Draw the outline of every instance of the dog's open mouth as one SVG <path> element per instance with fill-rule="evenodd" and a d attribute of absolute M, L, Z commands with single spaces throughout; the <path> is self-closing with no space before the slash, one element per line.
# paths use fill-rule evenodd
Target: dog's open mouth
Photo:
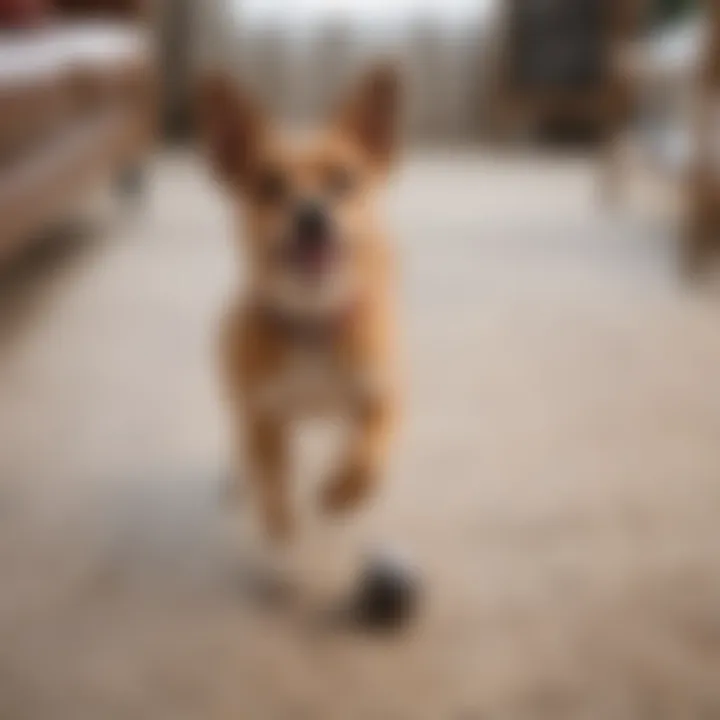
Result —
<path fill-rule="evenodd" d="M 290 265 L 304 275 L 313 278 L 317 278 L 326 274 L 331 271 L 339 256 L 337 245 L 331 238 L 325 238 L 311 242 L 299 237 L 291 241 L 287 254 L 287 260 Z"/>

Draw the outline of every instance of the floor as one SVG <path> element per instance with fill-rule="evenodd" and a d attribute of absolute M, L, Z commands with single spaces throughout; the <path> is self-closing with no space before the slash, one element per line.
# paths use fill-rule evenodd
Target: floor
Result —
<path fill-rule="evenodd" d="M 566 718 L 720 718 L 720 299 L 707 289 L 688 290 L 676 278 L 668 219 L 631 206 L 610 217 L 594 201 L 592 165 L 586 161 L 433 154 L 410 160 L 393 193 L 390 208 L 404 262 L 401 295 L 409 368 L 409 402 L 390 482 L 362 526 L 363 537 L 400 546 L 423 570 L 425 596 L 417 623 L 400 635 L 375 636 L 327 622 L 334 579 L 354 564 L 360 541 L 348 528 L 321 526 L 307 506 L 302 543 L 303 590 L 295 600 L 279 605 L 252 593 L 248 572 L 256 549 L 246 503 L 231 506 L 223 495 L 229 445 L 213 368 L 214 324 L 236 273 L 225 207 L 190 155 L 176 154 L 157 160 L 147 206 L 103 224 L 104 230 L 31 254 L 3 279 L 0 328 L 0 712 L 2 720 L 195 719 L 385 719 Z M 321 461 L 308 450 L 306 467 Z"/>

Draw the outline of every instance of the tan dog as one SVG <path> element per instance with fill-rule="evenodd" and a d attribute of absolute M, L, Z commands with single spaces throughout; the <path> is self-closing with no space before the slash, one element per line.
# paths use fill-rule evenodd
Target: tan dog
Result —
<path fill-rule="evenodd" d="M 349 443 L 338 468 L 322 487 L 320 505 L 327 512 L 340 513 L 358 506 L 375 488 L 384 470 L 396 407 L 391 294 L 393 284 L 389 249 L 376 217 L 375 196 L 385 179 L 395 154 L 398 96 L 398 83 L 394 71 L 384 66 L 369 73 L 345 108 L 326 129 L 302 143 L 282 135 L 225 79 L 216 77 L 207 81 L 201 104 L 214 167 L 236 204 L 243 226 L 240 236 L 246 252 L 249 281 L 225 320 L 222 346 L 224 370 L 238 430 L 238 444 L 247 462 L 269 536 L 277 540 L 289 539 L 295 525 L 288 490 L 288 436 L 295 422 L 311 414 L 328 413 L 350 422 Z"/>

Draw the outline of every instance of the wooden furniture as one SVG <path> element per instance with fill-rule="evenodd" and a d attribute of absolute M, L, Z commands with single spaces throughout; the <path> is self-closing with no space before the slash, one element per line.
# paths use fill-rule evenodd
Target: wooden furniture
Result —
<path fill-rule="evenodd" d="M 691 271 L 703 266 L 720 239 L 720 4 L 713 0 L 703 0 L 700 15 L 675 26 L 628 41 L 624 38 L 615 45 L 612 64 L 614 81 L 624 97 L 604 154 L 602 173 L 603 193 L 607 201 L 617 201 L 634 164 L 639 161 L 657 178 L 672 185 L 679 192 L 683 211 L 681 254 L 684 267 Z"/>
<path fill-rule="evenodd" d="M 508 0 L 501 5 L 501 16 L 499 25 L 500 49 L 496 98 L 496 124 L 500 131 L 530 130 L 550 124 L 581 125 L 597 130 L 604 130 L 613 113 L 615 98 L 607 63 L 616 6 L 623 0 Z"/>
<path fill-rule="evenodd" d="M 139 166 L 152 144 L 155 125 L 156 71 L 149 31 L 144 25 L 144 6 L 137 0 L 55 0 L 51 13 L 33 28 L 0 29 L 0 260 L 55 221 L 78 202 L 92 185 L 127 174 L 128 169 Z"/>

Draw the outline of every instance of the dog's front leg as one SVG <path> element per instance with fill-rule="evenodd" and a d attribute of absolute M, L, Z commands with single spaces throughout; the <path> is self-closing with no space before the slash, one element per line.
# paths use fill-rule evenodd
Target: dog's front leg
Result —
<path fill-rule="evenodd" d="M 247 417 L 246 430 L 246 448 L 251 478 L 255 487 L 266 531 L 270 539 L 277 541 L 287 540 L 293 532 L 293 520 L 290 506 L 287 473 L 288 440 L 286 422 L 281 419 L 258 414 Z"/>
<path fill-rule="evenodd" d="M 376 486 L 385 468 L 393 427 L 393 404 L 386 398 L 377 398 L 356 408 L 349 445 L 340 465 L 321 492 L 321 504 L 324 510 L 331 513 L 341 513 L 354 509 L 369 497 Z"/>

